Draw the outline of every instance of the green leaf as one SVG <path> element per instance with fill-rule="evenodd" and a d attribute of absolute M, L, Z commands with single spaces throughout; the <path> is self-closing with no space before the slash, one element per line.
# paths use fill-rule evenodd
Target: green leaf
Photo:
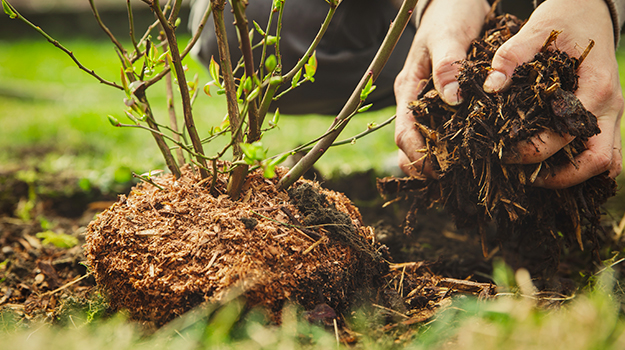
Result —
<path fill-rule="evenodd" d="M 276 110 L 272 119 L 269 123 L 270 126 L 275 126 L 277 125 L 280 118 L 280 113 L 279 108 L 276 108 Z"/>
<path fill-rule="evenodd" d="M 244 75 L 237 88 L 236 95 L 237 100 L 239 100 L 241 97 L 243 93 L 244 89 L 244 83 L 245 75 Z"/>
<path fill-rule="evenodd" d="M 253 21 L 253 24 L 256 30 L 260 35 L 265 36 L 266 34 L 265 32 L 256 21 Z"/>
<path fill-rule="evenodd" d="M 275 166 L 280 164 L 284 162 L 291 154 L 292 153 L 288 152 L 281 155 L 280 156 L 280 157 L 275 158 L 268 164 L 274 166 Z"/>
<path fill-rule="evenodd" d="M 365 86 L 362 90 L 360 95 L 360 99 L 361 101 L 365 101 L 371 92 L 372 92 L 377 88 L 375 87 L 377 86 L 373 85 L 373 78 L 371 74 Z"/>
<path fill-rule="evenodd" d="M 258 141 L 251 144 L 247 143 L 241 143 L 240 145 L 243 152 L 246 158 L 246 163 L 248 158 L 252 163 L 247 164 L 252 164 L 256 161 L 263 161 L 266 157 L 266 150 L 264 150 L 261 142 Z"/>
<path fill-rule="evenodd" d="M 59 248 L 63 248 L 67 249 L 78 245 L 78 240 L 76 237 L 62 233 L 57 233 L 53 231 L 48 230 L 46 231 L 40 232 L 36 234 L 36 237 L 42 240 L 42 244 L 45 245 L 52 244 Z"/>
<path fill-rule="evenodd" d="M 317 66 L 316 51 L 315 51 L 308 60 L 304 67 L 305 69 L 305 77 L 312 82 L 314 82 L 314 76 L 316 72 L 317 68 Z"/>
<path fill-rule="evenodd" d="M 294 88 L 298 86 L 299 81 L 301 77 L 302 71 L 302 69 L 300 69 L 294 76 L 291 82 L 292 87 Z"/>
<path fill-rule="evenodd" d="M 123 68 L 120 68 L 121 72 L 121 78 L 122 86 L 128 98 L 132 97 L 131 96 L 130 90 L 126 73 Z"/>
<path fill-rule="evenodd" d="M 6 14 L 11 18 L 9 19 L 13 19 L 17 18 L 17 15 L 10 4 L 4 0 L 2 0 L 2 3 L 5 14 Z"/>
<path fill-rule="evenodd" d="M 216 81 L 211 81 L 206 84 L 205 84 L 203 89 L 204 93 L 210 97 L 212 97 L 211 93 L 210 92 L 210 87 L 214 85 L 216 85 L 215 82 Z"/>
<path fill-rule="evenodd" d="M 213 56 L 211 56 L 211 60 L 209 64 L 209 72 L 214 81 L 216 82 L 219 87 L 222 87 L 220 83 L 220 77 L 219 72 L 220 68 L 219 64 L 215 61 Z"/>
<path fill-rule="evenodd" d="M 276 175 L 275 169 L 275 165 L 268 164 L 263 167 L 264 170 L 263 175 L 263 176 L 268 179 L 274 178 Z"/>
<path fill-rule="evenodd" d="M 173 62 L 170 54 L 168 53 L 166 56 L 167 61 L 170 68 L 170 73 L 171 73 L 173 78 L 177 80 L 177 74 L 173 64 Z"/>

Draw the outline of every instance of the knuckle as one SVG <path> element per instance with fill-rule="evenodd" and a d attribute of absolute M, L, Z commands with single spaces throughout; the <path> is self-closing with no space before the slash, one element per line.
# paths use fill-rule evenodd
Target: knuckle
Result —
<path fill-rule="evenodd" d="M 501 69 L 504 67 L 509 67 L 514 68 L 520 64 L 521 60 L 518 52 L 514 45 L 510 45 L 508 40 L 508 42 L 504 44 L 497 50 L 495 55 L 493 59 L 492 66 L 495 69 Z"/>
<path fill-rule="evenodd" d="M 432 75 L 435 82 L 438 81 L 444 84 L 456 79 L 456 77 L 459 67 L 458 62 L 459 64 L 460 59 L 456 57 L 450 56 L 446 56 L 433 63 L 432 70 Z"/>
<path fill-rule="evenodd" d="M 619 84 L 615 80 L 612 72 L 606 69 L 596 69 L 590 76 L 591 81 L 587 83 L 593 87 L 592 92 L 594 99 L 594 103 L 601 109 L 606 106 L 617 111 L 622 111 L 625 103 Z"/>
<path fill-rule="evenodd" d="M 403 145 L 407 135 L 407 131 L 405 128 L 401 128 L 403 129 L 396 130 L 394 137 L 395 144 L 399 147 L 402 148 L 402 144 Z"/>
<path fill-rule="evenodd" d="M 611 169 L 612 169 L 613 165 L 616 165 L 616 161 L 615 163 L 612 150 L 611 150 L 603 152 L 597 152 L 593 158 L 595 169 L 595 174 L 599 174 Z"/>
<path fill-rule="evenodd" d="M 397 75 L 394 81 L 394 88 L 395 94 L 396 94 L 401 91 L 403 87 L 406 83 L 408 79 L 408 74 L 406 71 L 406 69 L 402 69 Z"/>

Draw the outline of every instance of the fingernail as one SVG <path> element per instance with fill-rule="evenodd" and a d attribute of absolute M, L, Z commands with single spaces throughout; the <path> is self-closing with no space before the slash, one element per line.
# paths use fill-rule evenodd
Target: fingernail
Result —
<path fill-rule="evenodd" d="M 488 93 L 492 93 L 497 92 L 503 89 L 505 84 L 507 80 L 507 76 L 503 73 L 499 71 L 493 70 L 487 77 L 484 83 L 483 87 L 484 91 Z"/>
<path fill-rule="evenodd" d="M 443 101 L 446 103 L 453 106 L 460 104 L 462 100 L 458 92 L 459 92 L 459 86 L 458 82 L 453 82 L 448 84 L 443 87 L 442 96 Z"/>

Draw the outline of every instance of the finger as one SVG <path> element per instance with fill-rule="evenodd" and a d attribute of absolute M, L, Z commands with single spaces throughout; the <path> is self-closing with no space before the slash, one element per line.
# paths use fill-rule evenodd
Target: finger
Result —
<path fill-rule="evenodd" d="M 420 174 L 432 177 L 436 177 L 435 173 L 432 169 L 430 163 L 425 161 L 424 153 L 419 151 L 425 148 L 424 140 L 416 127 L 415 121 L 411 111 L 407 108 L 408 104 L 408 100 L 398 99 L 397 113 L 397 117 L 395 121 L 395 142 L 400 149 L 399 164 L 400 168 L 409 176 L 416 176 Z M 423 81 L 413 89 L 418 93 L 427 82 Z M 415 95 L 412 99 L 416 99 Z"/>
<path fill-rule="evenodd" d="M 428 6 L 421 25 L 430 28 L 430 34 L 427 38 L 427 46 L 430 51 L 431 60 L 433 64 L 432 73 L 435 88 L 439 93 L 444 102 L 450 105 L 457 105 L 463 101 L 459 93 L 459 86 L 457 79 L 460 67 L 459 62 L 464 59 L 472 41 L 479 36 L 483 25 L 483 19 L 490 9 L 488 2 L 477 0 L 471 1 L 462 0 L 458 1 L 432 1 Z M 444 13 L 442 17 L 436 16 Z"/>
<path fill-rule="evenodd" d="M 508 164 L 531 164 L 538 163 L 548 158 L 559 151 L 562 148 L 574 140 L 575 137 L 568 134 L 560 134 L 550 130 L 545 130 L 527 140 L 524 140 L 517 143 L 511 151 L 504 153 L 502 160 Z"/>
<path fill-rule="evenodd" d="M 611 176 L 616 176 L 620 171 L 622 161 L 619 157 L 620 151 L 620 135 L 614 136 L 615 127 L 613 118 L 605 119 L 599 121 L 599 125 L 602 131 L 601 133 L 589 139 L 587 143 L 588 149 L 575 157 L 574 163 L 568 163 L 560 168 L 556 169 L 554 173 L 541 174 L 534 183 L 535 186 L 556 189 L 561 189 L 576 185 L 592 177 L 609 170 Z"/>
<path fill-rule="evenodd" d="M 544 29 L 538 31 L 535 26 L 524 25 L 517 34 L 513 36 L 497 49 L 492 61 L 492 70 L 487 77 L 482 88 L 488 93 L 498 92 L 505 89 L 510 85 L 512 75 L 516 67 L 532 59 L 542 46 L 549 33 Z"/>
<path fill-rule="evenodd" d="M 439 93 L 444 102 L 453 106 L 460 104 L 462 99 L 459 93 L 459 85 L 457 78 L 461 66 L 457 63 L 466 57 L 466 49 L 455 41 L 442 48 L 440 46 L 432 48 L 432 62 L 436 63 L 433 65 L 432 76 L 435 88 Z"/>

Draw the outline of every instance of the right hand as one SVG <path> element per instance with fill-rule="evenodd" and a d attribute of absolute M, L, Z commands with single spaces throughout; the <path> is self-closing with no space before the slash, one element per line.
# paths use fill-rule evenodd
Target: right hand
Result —
<path fill-rule="evenodd" d="M 409 53 L 402 70 L 395 79 L 394 90 L 397 103 L 395 137 L 395 141 L 399 148 L 399 166 L 408 176 L 421 176 L 438 177 L 428 162 L 424 162 L 424 153 L 419 151 L 425 149 L 425 142 L 415 126 L 415 121 L 408 107 L 409 103 L 415 100 L 424 87 L 424 82 L 432 74 L 435 88 L 446 103 L 456 105 L 460 103 L 457 78 L 460 66 L 456 62 L 466 58 L 466 54 L 471 42 L 479 36 L 486 16 L 491 8 L 486 0 L 431 0 L 421 19 Z"/>

